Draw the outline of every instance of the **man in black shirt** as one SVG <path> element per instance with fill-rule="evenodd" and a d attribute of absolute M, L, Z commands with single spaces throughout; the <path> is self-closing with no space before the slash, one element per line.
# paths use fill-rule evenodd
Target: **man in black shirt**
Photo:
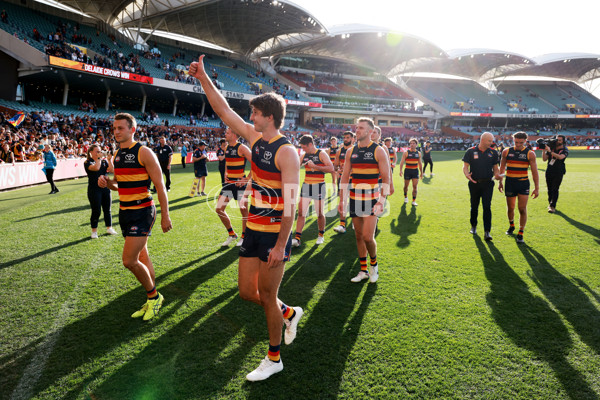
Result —
<path fill-rule="evenodd" d="M 159 140 L 159 145 L 155 148 L 155 152 L 157 156 L 162 172 L 165 176 L 166 180 L 165 185 L 167 191 L 170 191 L 170 186 L 171 182 L 170 175 L 171 163 L 173 154 L 173 150 L 170 146 L 166 144 L 166 138 L 162 135 Z M 155 192 L 154 188 L 152 192 Z"/>
<path fill-rule="evenodd" d="M 463 172 L 465 176 L 469 181 L 468 186 L 469 186 L 471 207 L 471 218 L 470 216 L 471 228 L 470 233 L 476 234 L 478 211 L 480 200 L 483 208 L 484 237 L 487 242 L 493 240 L 490 234 L 492 217 L 491 210 L 491 203 L 494 185 L 493 180 L 494 177 L 498 180 L 500 188 L 502 188 L 502 182 L 498 167 L 498 153 L 489 147 L 493 144 L 494 137 L 490 132 L 485 132 L 481 135 L 479 144 L 468 149 L 463 158 Z"/>
<path fill-rule="evenodd" d="M 549 204 L 548 209 L 548 213 L 554 213 L 559 194 L 559 190 L 563 177 L 566 172 L 565 160 L 568 155 L 568 150 L 565 146 L 565 135 L 557 135 L 557 143 L 554 149 L 550 149 L 547 145 L 543 152 L 543 161 L 548 161 L 548 163 L 545 175 L 548 191 L 548 200 Z"/>
<path fill-rule="evenodd" d="M 221 177 L 221 182 L 223 186 L 225 182 L 226 157 L 227 141 L 226 139 L 220 139 L 219 144 L 219 149 L 218 149 L 216 154 L 219 161 L 219 165 L 218 166 Z"/>

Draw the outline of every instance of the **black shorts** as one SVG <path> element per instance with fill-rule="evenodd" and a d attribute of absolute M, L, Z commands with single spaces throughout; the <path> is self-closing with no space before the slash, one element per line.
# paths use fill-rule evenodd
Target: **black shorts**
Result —
<path fill-rule="evenodd" d="M 309 198 L 315 200 L 323 200 L 326 196 L 326 187 L 324 182 L 320 183 L 312 184 L 303 183 L 300 196 L 304 198 Z"/>
<path fill-rule="evenodd" d="M 269 254 L 272 249 L 275 245 L 277 241 L 279 233 L 263 232 L 256 231 L 246 228 L 242 245 L 239 251 L 239 256 L 249 258 L 257 257 L 262 261 L 267 262 Z M 284 257 L 283 261 L 286 262 L 290 260 L 292 237 L 290 233 L 284 252 Z"/>
<path fill-rule="evenodd" d="M 378 199 L 366 200 L 367 201 L 349 199 L 349 209 L 350 217 L 364 217 L 368 216 L 375 215 L 372 211 L 373 207 L 377 203 Z"/>
<path fill-rule="evenodd" d="M 120 228 L 124 237 L 130 236 L 139 237 L 150 236 L 152 228 L 156 219 L 156 208 L 153 204 L 152 206 L 139 209 L 125 210 L 119 210 L 119 220 Z"/>
<path fill-rule="evenodd" d="M 418 179 L 419 177 L 419 171 L 416 169 L 405 169 L 404 172 L 404 178 L 405 180 Z"/>
<path fill-rule="evenodd" d="M 227 183 L 223 183 L 221 193 L 220 191 L 220 196 L 223 196 L 228 198 L 229 199 L 234 199 L 238 201 L 240 201 L 242 197 L 245 190 L 245 186 L 243 186 L 239 187 L 235 185 L 236 184 L 231 182 Z"/>
<path fill-rule="evenodd" d="M 530 182 L 528 179 L 524 180 L 520 180 L 512 178 L 506 178 L 504 190 L 506 197 L 514 197 L 518 195 L 529 195 L 530 191 Z"/>
<path fill-rule="evenodd" d="M 207 176 L 208 174 L 206 166 L 202 167 L 196 168 L 194 170 L 195 177 L 198 178 Z"/>

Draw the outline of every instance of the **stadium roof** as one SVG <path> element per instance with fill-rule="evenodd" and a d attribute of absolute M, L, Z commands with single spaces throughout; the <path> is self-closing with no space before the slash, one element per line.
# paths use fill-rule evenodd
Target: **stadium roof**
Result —
<path fill-rule="evenodd" d="M 521 69 L 525 66 L 536 64 L 534 60 L 519 54 L 499 50 L 489 49 L 457 49 L 448 51 L 448 58 L 426 59 L 419 62 L 414 62 L 403 69 L 397 69 L 387 74 L 391 77 L 399 74 L 414 73 L 418 72 L 437 73 L 459 76 L 472 79 L 478 81 L 485 81 L 505 74 L 517 69 Z"/>
<path fill-rule="evenodd" d="M 575 53 L 571 54 L 549 54 L 532 59 L 516 53 L 490 49 L 459 49 L 446 52 L 427 40 L 413 35 L 396 32 L 384 28 L 357 24 L 336 26 L 328 29 L 308 11 L 288 0 L 56 0 L 61 4 L 71 7 L 120 29 L 134 30 L 140 28 L 152 31 L 158 30 L 187 36 L 217 45 L 245 56 L 262 57 L 279 57 L 285 55 L 320 57 L 349 62 L 370 68 L 392 77 L 403 74 L 422 72 L 441 73 L 469 78 L 480 82 L 505 76 L 526 75 L 550 77 L 582 82 L 600 77 L 600 55 Z"/>
<path fill-rule="evenodd" d="M 504 75 L 515 75 L 551 77 L 574 81 L 580 83 L 595 79 L 600 77 L 600 54 L 576 53 L 556 53 L 539 56 L 534 58 L 535 64 L 528 67 L 511 71 Z"/>
<path fill-rule="evenodd" d="M 446 57 L 445 52 L 437 46 L 426 40 L 413 35 L 393 31 L 381 27 L 355 24 L 333 26 L 328 32 L 303 39 L 292 35 L 285 37 L 278 37 L 263 44 L 252 53 L 256 57 L 278 57 L 286 55 L 319 57 L 340 60 L 368 67 L 382 73 L 386 73 L 396 66 L 412 60 L 429 59 L 433 57 Z"/>
<path fill-rule="evenodd" d="M 286 0 L 136 0 L 132 1 L 114 0 L 95 1 L 87 0 L 58 0 L 62 4 L 67 5 L 105 22 L 118 29 L 131 29 L 144 28 L 152 30 L 159 30 L 192 37 L 223 47 L 244 55 L 248 54 L 262 43 L 271 38 L 290 33 L 317 34 L 326 31 L 325 27 L 306 10 Z"/>

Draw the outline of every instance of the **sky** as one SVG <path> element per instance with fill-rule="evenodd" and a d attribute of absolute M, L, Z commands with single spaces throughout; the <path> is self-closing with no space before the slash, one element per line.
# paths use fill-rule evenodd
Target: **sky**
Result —
<path fill-rule="evenodd" d="M 509 51 L 530 57 L 551 53 L 587 53 L 600 54 L 600 0 L 545 0 L 504 0 L 491 2 L 484 0 L 409 0 L 290 0 L 311 13 L 318 20 L 328 28 L 337 25 L 353 23 L 386 27 L 403 33 L 417 36 L 427 40 L 445 50 L 468 48 L 482 48 Z"/>

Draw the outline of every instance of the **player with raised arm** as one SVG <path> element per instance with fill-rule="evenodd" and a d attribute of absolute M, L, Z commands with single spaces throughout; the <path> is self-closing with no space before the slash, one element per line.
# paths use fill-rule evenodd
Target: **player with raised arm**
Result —
<path fill-rule="evenodd" d="M 283 125 L 286 107 L 284 99 L 273 93 L 265 93 L 250 100 L 252 111 L 250 119 L 253 124 L 247 124 L 228 104 L 206 73 L 202 54 L 197 62 L 190 64 L 189 74 L 199 80 L 213 109 L 226 125 L 250 144 L 252 156 L 251 170 L 252 176 L 252 195 L 244 240 L 240 249 L 238 276 L 238 287 L 242 298 L 260 305 L 264 308 L 269 336 L 269 352 L 257 368 L 245 377 L 251 381 L 263 380 L 284 369 L 280 357 L 281 331 L 285 321 L 285 343 L 290 344 L 295 338 L 298 323 L 303 314 L 302 308 L 286 306 L 278 297 L 278 292 L 285 268 L 285 262 L 289 260 L 291 249 L 291 232 L 295 215 L 296 197 L 298 190 L 300 164 L 296 149 L 279 130 Z"/>

